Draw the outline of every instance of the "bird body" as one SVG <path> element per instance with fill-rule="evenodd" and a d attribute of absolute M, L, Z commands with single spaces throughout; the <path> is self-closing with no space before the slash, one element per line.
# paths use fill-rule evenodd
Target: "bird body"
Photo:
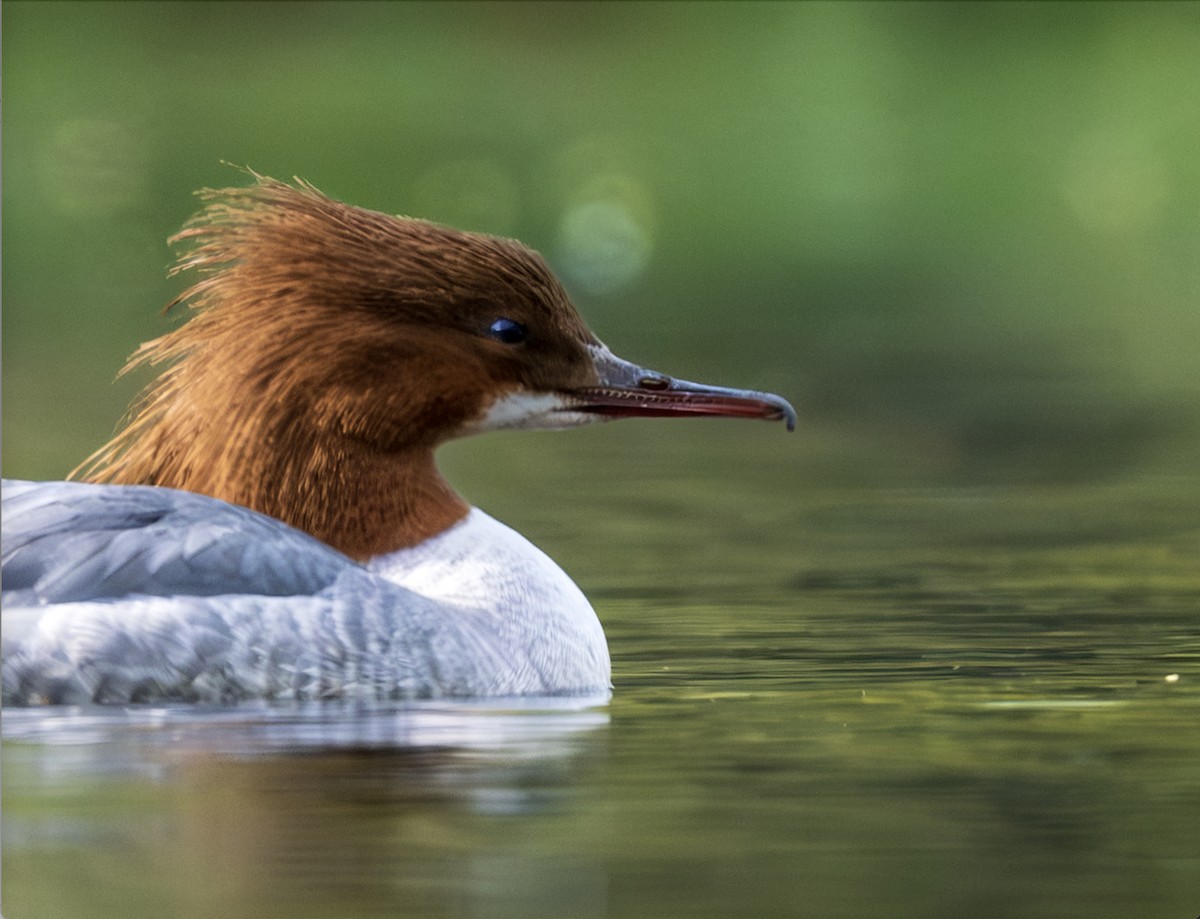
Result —
<path fill-rule="evenodd" d="M 794 410 L 778 396 L 687 383 L 618 359 L 590 332 L 541 258 L 519 243 L 343 205 L 301 182 L 294 186 L 257 176 L 252 187 L 203 193 L 208 204 L 174 240 L 187 247 L 176 267 L 200 277 L 175 303 L 193 311 L 188 323 L 137 350 L 129 365 L 164 365 L 117 435 L 78 469 L 75 482 L 3 483 L 3 692 L 6 703 L 179 700 L 456 697 L 590 693 L 608 689 L 611 668 L 603 630 L 587 599 L 558 566 L 522 536 L 467 504 L 437 472 L 433 451 L 447 439 L 504 428 L 557 429 L 623 416 L 723 415 L 794 421 Z"/>

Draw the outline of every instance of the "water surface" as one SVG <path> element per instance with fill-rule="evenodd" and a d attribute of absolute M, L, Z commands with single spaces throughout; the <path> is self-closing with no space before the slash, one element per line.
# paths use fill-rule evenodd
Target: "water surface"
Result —
<path fill-rule="evenodd" d="M 459 480 L 500 497 L 487 507 L 539 539 L 592 596 L 610 637 L 616 681 L 612 699 L 528 700 L 481 704 L 247 706 L 222 710 L 170 707 L 5 712 L 3 759 L 4 913 L 6 917 L 323 916 L 647 917 L 760 916 L 1193 917 L 1200 908 L 1200 487 L 1192 479 L 1141 477 L 1118 483 L 1018 488 L 853 488 L 796 484 L 797 469 L 753 434 L 738 443 L 756 459 L 747 467 L 729 441 L 714 453 L 617 438 L 603 464 L 572 465 L 602 441 L 566 439 L 539 459 L 478 464 L 470 451 L 449 458 Z"/>

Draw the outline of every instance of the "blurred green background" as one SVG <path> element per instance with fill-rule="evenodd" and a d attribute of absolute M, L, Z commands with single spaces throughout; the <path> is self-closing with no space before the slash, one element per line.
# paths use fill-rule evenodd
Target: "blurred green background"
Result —
<path fill-rule="evenodd" d="M 194 209 L 192 189 L 245 182 L 224 160 L 279 177 L 301 176 L 349 203 L 519 237 L 547 255 L 596 331 L 621 355 L 689 378 L 780 391 L 799 406 L 802 432 L 785 446 L 808 460 L 807 475 L 857 483 L 1056 483 L 1192 468 L 1198 436 L 1200 316 L 1200 4 L 696 3 L 83 3 L 6 1 L 3 6 L 3 463 L 6 476 L 60 477 L 106 438 L 143 379 L 111 381 L 133 346 L 171 326 L 157 311 L 183 284 L 167 280 L 168 237 Z M 759 429 L 703 424 L 698 430 L 718 450 Z M 527 441 L 513 436 L 486 449 L 519 457 Z M 655 436 L 634 424 L 621 444 Z"/>

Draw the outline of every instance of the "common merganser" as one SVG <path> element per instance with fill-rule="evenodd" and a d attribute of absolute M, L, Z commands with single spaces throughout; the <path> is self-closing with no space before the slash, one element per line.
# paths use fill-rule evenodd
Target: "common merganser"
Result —
<path fill-rule="evenodd" d="M 474 697 L 608 692 L 610 656 L 600 621 L 580 590 L 554 562 L 517 533 L 468 504 L 438 475 L 434 448 L 461 435 L 504 429 L 557 429 L 628 416 L 729 416 L 796 422 L 793 408 L 779 396 L 689 383 L 622 361 L 593 336 L 540 256 L 517 242 L 344 205 L 298 179 L 292 185 L 252 173 L 251 187 L 201 191 L 205 205 L 170 242 L 186 245 L 172 273 L 196 269 L 199 279 L 173 303 L 193 311 L 183 326 L 138 348 L 127 366 L 168 364 L 137 401 L 121 430 L 64 482 L 5 482 L 3 492 L 3 700 L 15 704 L 182 700 Z"/>

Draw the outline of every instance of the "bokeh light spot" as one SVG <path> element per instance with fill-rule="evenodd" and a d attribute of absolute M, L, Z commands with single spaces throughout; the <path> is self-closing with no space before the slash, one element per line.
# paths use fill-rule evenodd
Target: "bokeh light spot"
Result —
<path fill-rule="evenodd" d="M 626 289 L 642 275 L 649 263 L 653 245 L 648 192 L 642 185 L 625 175 L 606 174 L 593 177 L 576 190 L 565 210 L 560 224 L 559 243 L 564 270 L 570 279 L 591 294 L 604 295 Z"/>

